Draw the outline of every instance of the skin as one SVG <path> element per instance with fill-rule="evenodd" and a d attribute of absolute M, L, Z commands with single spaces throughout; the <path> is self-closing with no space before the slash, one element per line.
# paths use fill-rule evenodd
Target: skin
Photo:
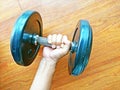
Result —
<path fill-rule="evenodd" d="M 54 35 L 49 35 L 48 38 L 48 43 L 52 44 L 52 47 L 44 47 L 43 52 L 43 57 L 40 63 L 34 79 L 32 84 L 30 90 L 50 90 L 50 88 L 52 80 L 55 70 L 56 65 L 59 59 L 66 55 L 68 53 L 70 46 L 70 42 L 67 37 L 66 35 L 56 34 L 52 34 Z"/>

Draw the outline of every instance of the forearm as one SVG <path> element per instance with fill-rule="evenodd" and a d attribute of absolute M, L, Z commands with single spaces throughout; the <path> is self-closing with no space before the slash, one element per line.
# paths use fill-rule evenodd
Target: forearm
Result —
<path fill-rule="evenodd" d="M 41 61 L 36 74 L 32 84 L 30 90 L 49 90 L 51 85 L 52 78 L 55 70 L 56 63 L 55 62 L 51 60 L 46 60 L 44 57 Z"/>

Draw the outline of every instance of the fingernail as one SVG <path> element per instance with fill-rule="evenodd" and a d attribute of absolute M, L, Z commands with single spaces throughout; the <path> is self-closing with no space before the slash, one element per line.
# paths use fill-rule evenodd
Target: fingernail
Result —
<path fill-rule="evenodd" d="M 59 47 L 61 46 L 57 46 L 57 49 L 61 48 Z"/>
<path fill-rule="evenodd" d="M 61 44 L 62 49 L 64 45 L 65 44 Z"/>
<path fill-rule="evenodd" d="M 52 45 L 52 48 L 56 48 L 56 45 Z"/>
<path fill-rule="evenodd" d="M 51 43 L 51 40 L 48 40 L 48 43 Z"/>

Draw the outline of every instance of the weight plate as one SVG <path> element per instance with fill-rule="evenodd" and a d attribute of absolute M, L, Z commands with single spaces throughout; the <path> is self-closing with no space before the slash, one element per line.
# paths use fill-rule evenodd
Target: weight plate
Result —
<path fill-rule="evenodd" d="M 30 35 L 35 34 L 36 34 L 40 36 L 42 36 L 42 20 L 40 15 L 38 15 L 40 14 L 34 11 L 27 11 L 21 15 L 17 20 L 14 26 L 11 37 L 10 47 L 12 55 L 16 63 L 20 65 L 27 66 L 32 63 L 38 52 L 40 45 L 36 45 L 31 43 L 32 42 L 28 42 L 23 39 L 26 37 L 24 37 L 27 33 L 27 35 L 32 34 Z"/>
<path fill-rule="evenodd" d="M 72 39 L 73 44 L 70 51 L 70 56 L 68 66 L 69 69 L 69 73 L 75 76 L 81 74 L 84 70 L 86 66 L 88 63 L 89 58 L 90 56 L 92 45 L 92 36 L 93 38 L 92 33 L 92 29 L 88 21 L 85 20 L 81 20 L 79 21 L 74 33 L 73 40 Z M 73 50 L 74 48 L 74 52 Z"/>

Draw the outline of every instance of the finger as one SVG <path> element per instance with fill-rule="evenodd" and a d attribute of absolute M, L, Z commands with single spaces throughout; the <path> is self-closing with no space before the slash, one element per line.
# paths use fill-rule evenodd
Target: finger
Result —
<path fill-rule="evenodd" d="M 64 43 L 67 37 L 65 34 L 62 39 L 62 43 L 61 46 L 63 48 L 65 43 Z"/>
<path fill-rule="evenodd" d="M 63 44 L 62 48 L 66 50 L 67 52 L 69 50 L 70 46 L 70 42 L 67 37 L 68 36 L 64 35 L 62 40 Z"/>
<path fill-rule="evenodd" d="M 58 34 L 56 40 L 56 45 L 59 46 L 61 45 L 62 41 L 62 35 L 60 34 Z"/>
<path fill-rule="evenodd" d="M 47 40 L 48 38 L 48 43 L 50 43 L 51 45 L 52 41 L 51 38 L 52 40 L 52 35 L 48 35 Z"/>
<path fill-rule="evenodd" d="M 52 37 L 51 42 L 52 40 L 52 44 L 55 44 L 56 42 L 57 35 L 55 34 L 53 34 Z"/>
<path fill-rule="evenodd" d="M 58 35 L 54 34 L 53 33 L 51 41 L 52 47 L 52 48 L 56 48 L 56 40 L 57 36 Z"/>
<path fill-rule="evenodd" d="M 67 36 L 65 35 L 64 34 L 62 41 L 63 44 L 68 45 L 70 44 L 70 41 L 69 41 Z"/>

